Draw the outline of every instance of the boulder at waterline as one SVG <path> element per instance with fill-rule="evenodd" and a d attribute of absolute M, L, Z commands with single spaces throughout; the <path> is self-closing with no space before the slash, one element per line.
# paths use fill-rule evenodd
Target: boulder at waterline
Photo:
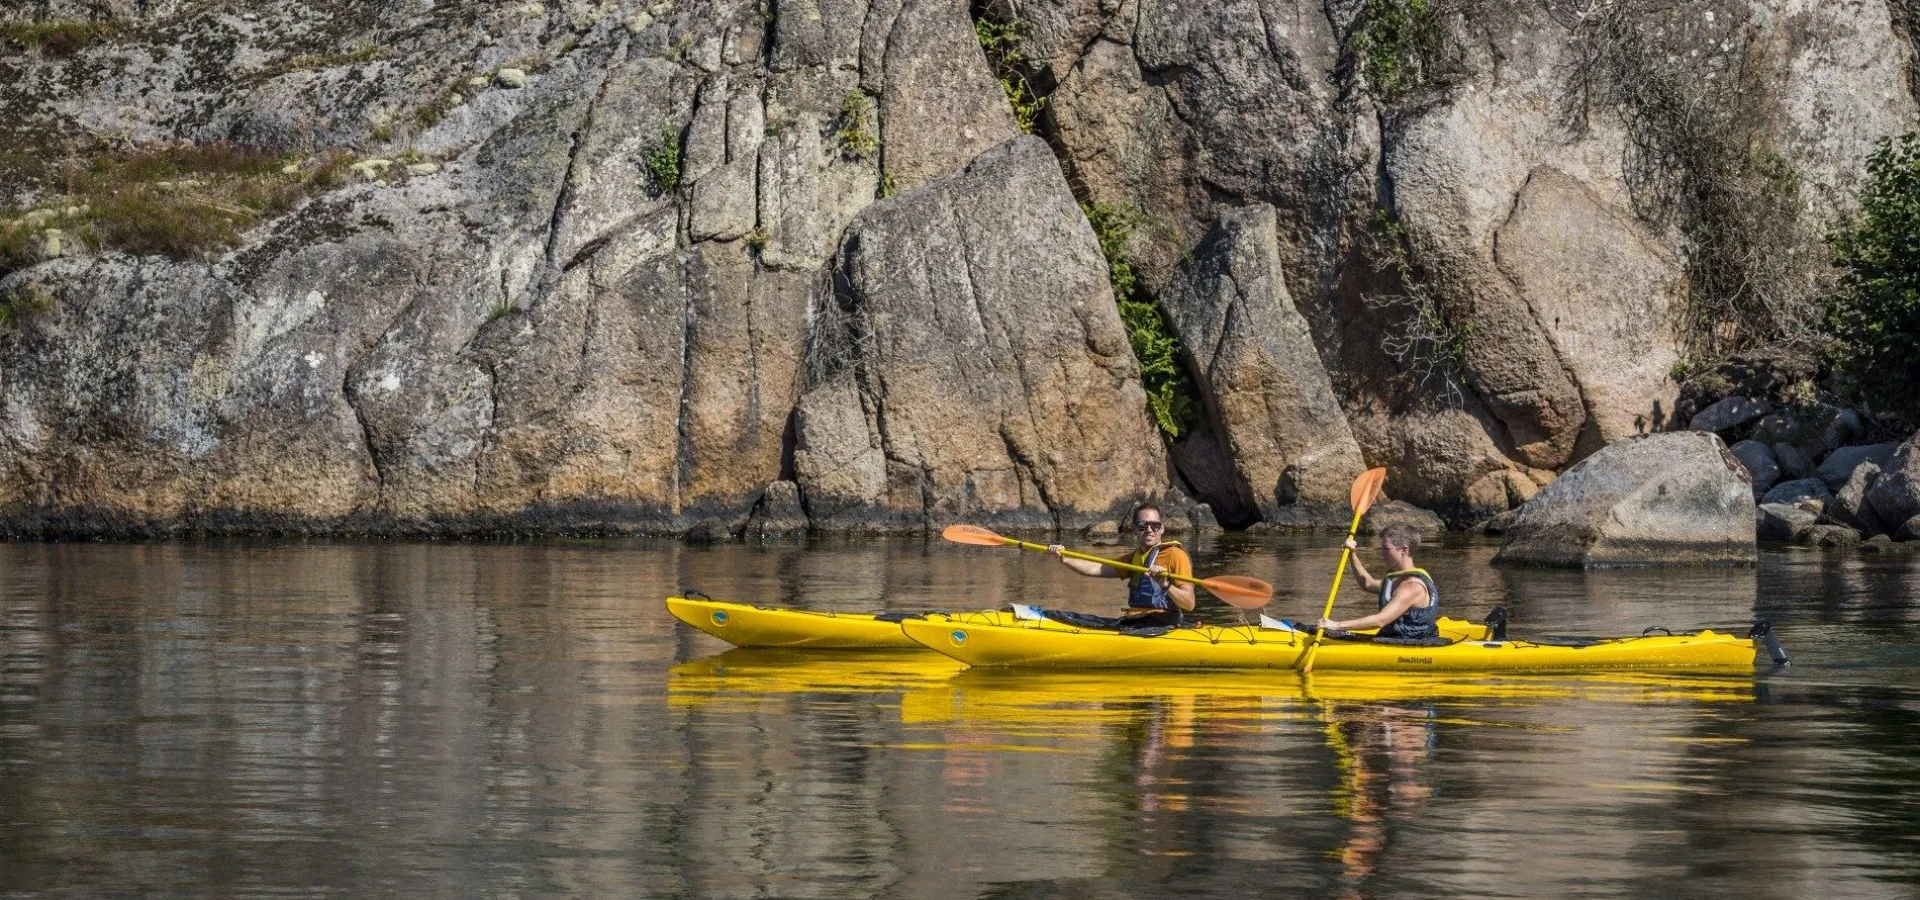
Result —
<path fill-rule="evenodd" d="M 1826 524 L 1817 524 L 1802 531 L 1795 540 L 1801 544 L 1822 547 L 1843 547 L 1856 545 L 1862 541 L 1862 537 L 1858 531 L 1845 526 Z"/>
<path fill-rule="evenodd" d="M 1836 492 L 1834 501 L 1827 506 L 1825 512 L 1835 523 L 1854 528 L 1868 536 L 1883 534 L 1888 530 L 1867 500 L 1868 491 L 1881 476 L 1880 466 L 1868 460 L 1856 467 L 1845 484 Z"/>
<path fill-rule="evenodd" d="M 1706 432 L 1672 432 L 1629 438 L 1606 447 L 1566 471 L 1519 510 L 1505 534 L 1496 562 L 1565 566 L 1656 565 L 1751 563 L 1755 558 L 1755 520 L 1751 488 L 1743 468 L 1718 437 Z"/>
<path fill-rule="evenodd" d="M 1757 506 L 1755 514 L 1757 538 L 1761 540 L 1780 541 L 1792 541 L 1808 528 L 1818 523 L 1818 515 L 1801 507 L 1783 504 L 1767 503 Z"/>
<path fill-rule="evenodd" d="M 1377 504 L 1368 511 L 1362 521 L 1361 534 L 1377 534 L 1390 525 L 1401 524 L 1411 526 L 1427 537 L 1436 537 L 1444 534 L 1446 527 L 1444 520 L 1436 513 L 1398 500 L 1389 500 Z"/>
<path fill-rule="evenodd" d="M 1902 443 L 1883 465 L 1881 476 L 1868 492 L 1868 499 L 1874 511 L 1882 521 L 1890 526 L 1905 522 L 1920 515 L 1920 432 Z"/>
<path fill-rule="evenodd" d="M 718 516 L 711 516 L 696 522 L 683 536 L 683 540 L 688 544 L 703 545 L 733 541 L 737 536 L 737 530 L 733 524 Z"/>
<path fill-rule="evenodd" d="M 749 518 L 744 533 L 746 540 L 769 540 L 804 534 L 810 525 L 802 507 L 798 486 L 793 481 L 770 482 Z"/>
<path fill-rule="evenodd" d="M 1895 542 L 1892 538 L 1883 534 L 1874 536 L 1861 543 L 1859 549 L 1864 552 L 1871 553 L 1907 553 L 1920 551 L 1920 544 Z"/>
<path fill-rule="evenodd" d="M 1905 542 L 1914 541 L 1920 541 L 1920 513 L 1908 520 L 1893 533 L 1894 540 Z"/>

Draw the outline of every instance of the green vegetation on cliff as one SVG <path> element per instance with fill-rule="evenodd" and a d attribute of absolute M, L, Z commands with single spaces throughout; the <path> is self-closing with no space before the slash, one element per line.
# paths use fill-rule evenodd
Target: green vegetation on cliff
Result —
<path fill-rule="evenodd" d="M 1827 316 L 1834 367 L 1851 377 L 1855 389 L 1879 408 L 1920 422 L 1920 132 L 1909 131 L 1902 136 L 1883 138 L 1867 161 L 1867 176 L 1857 217 L 1829 237 L 1840 272 L 1839 288 Z"/>
<path fill-rule="evenodd" d="M 642 161 L 659 193 L 670 193 L 678 188 L 681 178 L 681 152 L 679 135 L 671 126 L 663 122 L 660 126 L 658 140 L 642 150 Z"/>
<path fill-rule="evenodd" d="M 1370 304 L 1394 319 L 1392 332 L 1383 342 L 1383 348 L 1404 366 L 1405 373 L 1421 384 L 1437 377 L 1453 400 L 1457 389 L 1452 376 L 1462 373 L 1472 322 L 1455 324 L 1447 315 L 1437 292 L 1417 270 L 1404 227 L 1392 211 L 1377 209 L 1368 231 L 1368 251 L 1377 269 L 1392 274 L 1400 287 L 1397 293 L 1369 297 Z"/>
<path fill-rule="evenodd" d="M 844 96 L 839 119 L 840 127 L 838 137 L 846 154 L 856 159 L 868 157 L 879 149 L 878 130 L 874 115 L 874 105 L 870 96 L 864 91 L 856 88 L 848 91 Z"/>
<path fill-rule="evenodd" d="M 1378 99 L 1389 102 L 1412 91 L 1423 83 L 1427 58 L 1435 52 L 1444 35 L 1433 0 L 1366 0 L 1349 41 L 1349 49 L 1354 55 L 1370 92 Z"/>
<path fill-rule="evenodd" d="M 338 183 L 345 158 L 332 154 L 305 161 L 279 152 L 227 143 L 162 145 L 128 150 L 101 150 L 71 154 L 38 174 L 51 196 L 31 209 L 0 210 L 0 276 L 80 247 L 188 259 L 238 244 L 242 233 L 264 218 L 284 213 L 310 193 Z"/>
<path fill-rule="evenodd" d="M 0 22 L 0 49 L 36 50 L 54 56 L 71 56 L 93 43 L 111 35 L 115 29 L 110 22 L 87 20 L 46 20 L 40 21 Z"/>
<path fill-rule="evenodd" d="M 1674 4 L 1661 0 L 1621 0 L 1594 8 L 1574 29 L 1568 97 L 1573 124 L 1580 127 L 1602 110 L 1623 120 L 1628 133 L 1625 179 L 1640 216 L 1651 224 L 1675 226 L 1684 239 L 1689 287 L 1679 321 L 1688 364 L 1701 368 L 1768 344 L 1808 342 L 1820 326 L 1827 258 L 1806 216 L 1798 171 L 1772 147 L 1780 105 L 1776 84 L 1749 35 L 1753 13 L 1741 3 Z"/>
<path fill-rule="evenodd" d="M 1199 428 L 1202 418 L 1196 392 L 1183 362 L 1185 352 L 1162 308 L 1144 293 L 1127 247 L 1134 232 L 1148 221 L 1144 213 L 1130 206 L 1111 206 L 1097 202 L 1085 202 L 1082 207 L 1108 263 L 1109 277 L 1132 348 L 1139 362 L 1150 413 L 1161 431 L 1173 439 Z"/>
<path fill-rule="evenodd" d="M 1027 59 L 1021 47 L 1030 27 L 1024 20 L 1013 19 L 1001 24 L 985 18 L 975 19 L 976 36 L 1005 94 L 1021 132 L 1031 134 L 1048 100 L 1033 89 L 1024 69 Z"/>

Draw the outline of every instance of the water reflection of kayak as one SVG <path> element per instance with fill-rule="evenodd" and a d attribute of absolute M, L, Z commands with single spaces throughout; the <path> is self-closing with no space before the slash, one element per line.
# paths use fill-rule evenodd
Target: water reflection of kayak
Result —
<path fill-rule="evenodd" d="M 1492 701 L 1576 698 L 1661 702 L 1679 700 L 1752 701 L 1755 681 L 1750 675 L 1648 671 L 1623 671 L 1550 675 L 1438 673 L 1421 679 L 1390 672 L 1317 672 L 1311 675 L 1253 670 L 1223 670 L 1183 673 L 1175 677 L 1142 680 L 1133 675 L 1097 669 L 1051 670 L 969 668 L 945 680 L 939 688 L 995 704 L 1036 706 L 1134 699 L 1207 698 L 1222 702 L 1236 697 L 1338 702 L 1425 701 Z"/>
<path fill-rule="evenodd" d="M 900 626 L 909 638 L 968 665 L 1055 668 L 1292 668 L 1311 642 L 1307 633 L 1259 629 L 1181 629 L 1159 637 L 1139 637 L 1108 631 L 1064 628 L 1038 629 L 1025 622 L 968 625 L 926 620 L 906 620 Z M 1613 638 L 1561 638 L 1486 640 L 1445 635 L 1452 642 L 1433 646 L 1384 641 L 1361 635 L 1323 642 L 1315 661 L 1316 671 L 1583 671 L 1620 668 L 1752 669 L 1756 654 L 1755 639 L 1706 630 L 1695 633 L 1654 634 Z"/>
<path fill-rule="evenodd" d="M 902 620 L 925 623 L 942 628 L 987 625 L 1017 626 L 1026 630 L 1067 635 L 1083 633 L 1083 629 L 1048 620 L 1019 620 L 1010 609 L 947 613 L 888 613 L 874 614 L 827 612 L 750 605 L 696 597 L 669 597 L 665 604 L 677 620 L 738 647 L 807 649 L 916 650 L 923 646 L 902 633 Z M 1177 642 L 1196 642 L 1240 648 L 1229 656 L 1239 662 L 1227 663 L 1168 662 L 1159 665 L 1229 665 L 1263 667 L 1288 667 L 1299 653 L 1294 632 L 1244 626 L 1201 625 L 1167 636 Z M 1439 625 L 1442 634 L 1452 638 L 1475 639 L 1486 636 L 1486 625 L 1441 617 Z"/>
<path fill-rule="evenodd" d="M 1626 702 L 1751 701 L 1755 683 L 1750 674 L 1728 675 L 1634 671 L 1556 675 L 1468 675 L 1440 672 L 1420 679 L 1387 672 L 1324 672 L 1305 677 L 1292 672 L 1222 669 L 1149 679 L 1110 670 L 1086 669 L 1069 670 L 966 668 L 945 656 L 921 652 L 844 653 L 767 649 L 733 649 L 719 655 L 678 664 L 669 670 L 669 704 L 683 706 L 751 701 L 755 698 L 797 694 L 902 694 L 902 716 L 908 721 L 941 721 L 973 713 L 1024 718 L 1053 711 L 1084 717 L 1086 704 L 1125 704 L 1157 699 L 1207 699 L 1211 708 L 1230 708 L 1236 701 L 1480 701 L 1592 699 Z"/>
<path fill-rule="evenodd" d="M 1649 672 L 1617 672 L 1596 674 L 1408 677 L 1394 673 L 1332 672 L 1309 675 L 1245 670 L 1214 670 L 1146 681 L 1109 670 L 1022 670 L 970 668 L 943 682 L 904 692 L 901 699 L 902 721 L 911 724 L 981 723 L 1032 729 L 1075 728 L 1104 721 L 1129 721 L 1142 705 L 1188 704 L 1210 720 L 1255 723 L 1292 719 L 1307 720 L 1325 716 L 1325 704 L 1428 703 L 1469 708 L 1543 701 L 1589 701 L 1644 704 L 1753 702 L 1756 683 L 1750 675 Z"/>
<path fill-rule="evenodd" d="M 736 648 L 714 656 L 677 664 L 669 670 L 668 692 L 670 705 L 695 705 L 716 700 L 737 700 L 754 696 L 802 693 L 843 694 L 891 693 L 942 683 L 965 668 L 947 657 L 922 650 L 857 653 L 782 649 Z"/>

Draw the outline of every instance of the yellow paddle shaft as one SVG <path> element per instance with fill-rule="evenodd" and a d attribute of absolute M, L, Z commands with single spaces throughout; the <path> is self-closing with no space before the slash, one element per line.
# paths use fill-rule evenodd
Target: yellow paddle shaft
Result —
<path fill-rule="evenodd" d="M 1351 559 L 1352 549 L 1343 545 L 1341 559 L 1321 617 L 1322 620 L 1330 617 L 1333 610 L 1342 579 Z M 1325 630 L 1316 624 L 1316 629 L 1301 662 L 1301 672 L 1311 673 L 1313 659 Z M 1357 509 L 1353 517 L 1347 540 L 1351 541 L 1356 537 L 1365 508 Z"/>
<path fill-rule="evenodd" d="M 1148 572 L 1148 568 L 1120 562 L 1110 559 L 1063 549 L 1062 556 L 1099 563 L 1115 569 L 1144 574 Z M 1047 545 L 1043 545 L 1002 537 L 1006 544 L 1024 549 L 1046 552 L 1050 549 Z M 1163 576 L 1176 581 L 1204 586 L 1204 579 L 1179 575 L 1168 572 Z"/>

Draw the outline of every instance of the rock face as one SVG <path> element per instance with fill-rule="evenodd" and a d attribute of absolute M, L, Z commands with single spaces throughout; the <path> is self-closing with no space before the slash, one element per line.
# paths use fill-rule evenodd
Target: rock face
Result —
<path fill-rule="evenodd" d="M 886 42 L 884 87 L 880 91 L 887 169 L 901 190 L 918 185 L 964 165 L 980 152 L 1018 135 L 1014 119 L 977 43 L 964 6 L 943 0 L 906 0 L 900 3 Z"/>
<path fill-rule="evenodd" d="M 1563 566 L 1649 565 L 1749 563 L 1755 559 L 1755 525 L 1751 489 L 1740 466 L 1717 437 L 1707 433 L 1677 432 L 1629 439 L 1611 445 L 1568 470 L 1517 513 L 1504 534 L 1497 562 Z"/>
<path fill-rule="evenodd" d="M 1085 526 L 1165 491 L 1166 467 L 1093 232 L 1079 211 L 1045 143 L 1025 136 L 985 152 L 963 171 L 872 206 L 853 222 L 840 264 L 843 343 L 817 345 L 819 381 L 802 400 L 795 464 L 809 513 L 816 523 L 919 527 L 959 519 L 1015 526 Z"/>
<path fill-rule="evenodd" d="M 1281 270 L 1274 210 L 1268 205 L 1228 211 L 1164 289 L 1161 299 L 1179 336 L 1190 351 L 1215 434 L 1222 438 L 1236 478 L 1228 497 L 1266 521 L 1278 519 L 1287 505 L 1344 506 L 1353 479 L 1364 469 L 1361 455 L 1314 346 L 1306 320 L 1296 311 Z"/>
<path fill-rule="evenodd" d="M 1443 20 L 1434 48 L 1397 60 L 1407 83 L 1391 85 L 1357 38 L 1380 28 L 1381 4 L 1295 0 L 1043 0 L 965 5 L 939 0 L 614 0 L 538 4 L 188 3 L 28 3 L 39 16 L 111 16 L 117 23 L 86 47 L 0 54 L 0 116 L 13 127 L 0 169 L 0 294 L 52 299 L 0 333 L 0 531 L 31 536 L 267 530 L 404 533 L 741 530 L 759 507 L 763 530 L 787 531 L 790 481 L 813 528 L 916 527 L 953 516 L 1040 526 L 1094 521 L 1135 499 L 1188 494 L 1233 523 L 1315 521 L 1360 466 L 1387 465 L 1393 496 L 1469 525 L 1523 506 L 1556 472 L 1628 436 L 1674 428 L 1676 320 L 1694 295 L 1687 232 L 1647 191 L 1687 177 L 1660 170 L 1634 115 L 1585 79 L 1597 20 L 1527 3 L 1491 3 Z M 1871 142 L 1913 122 L 1909 9 L 1883 1 L 1711 0 L 1683 17 L 1698 66 L 1752 73 L 1751 155 L 1777 154 L 1800 174 L 1808 252 L 1852 202 Z M 79 240 L 108 230 L 43 162 L 228 142 L 296 160 L 291 180 L 339 163 L 288 206 L 209 246 Z M 1171 446 L 1146 427 L 1139 378 L 1077 198 L 1142 212 L 1125 260 L 1183 335 L 1215 433 Z M 1020 129 L 969 15 L 1021 16 L 1026 89 L 1048 96 L 1037 141 Z M 1753 431 L 1791 476 L 1866 430 L 1838 413 L 1815 423 L 1768 416 Z M 1886 457 L 1865 501 L 1888 527 L 1920 510 L 1906 465 Z M 153 179 L 115 186 L 149 199 L 176 195 L 185 179 Z"/>

